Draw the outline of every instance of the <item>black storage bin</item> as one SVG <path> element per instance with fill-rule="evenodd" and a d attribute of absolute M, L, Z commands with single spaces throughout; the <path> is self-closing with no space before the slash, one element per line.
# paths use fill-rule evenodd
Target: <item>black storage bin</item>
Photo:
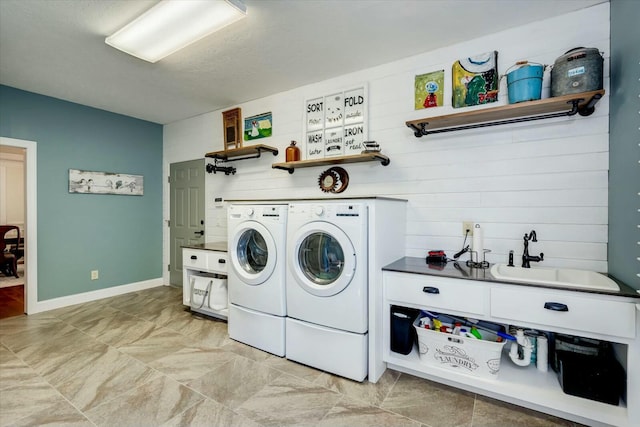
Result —
<path fill-rule="evenodd" d="M 390 311 L 390 334 L 390 347 L 391 351 L 405 355 L 411 353 L 414 343 L 416 340 L 416 333 L 413 324 L 414 319 L 419 315 L 419 310 L 397 306 L 391 306 Z"/>
<path fill-rule="evenodd" d="M 562 351 L 576 353 L 588 356 L 601 357 L 608 357 L 613 351 L 610 343 L 606 341 L 561 334 L 553 334 L 549 342 L 549 346 L 550 363 L 552 368 L 555 372 L 559 371 L 559 355 Z"/>
<path fill-rule="evenodd" d="M 557 351 L 558 367 L 558 378 L 563 391 L 568 394 L 614 405 L 618 405 L 626 387 L 626 375 L 623 368 L 611 353 L 606 356 L 593 356 L 566 351 Z"/>

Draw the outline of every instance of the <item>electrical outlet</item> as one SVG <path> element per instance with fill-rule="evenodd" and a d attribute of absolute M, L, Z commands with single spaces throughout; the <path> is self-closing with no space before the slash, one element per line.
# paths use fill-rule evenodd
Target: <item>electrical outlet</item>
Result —
<path fill-rule="evenodd" d="M 468 229 L 468 237 L 472 237 L 473 236 L 473 232 L 474 222 L 472 221 L 463 221 L 462 235 L 465 236 Z"/>
<path fill-rule="evenodd" d="M 99 271 L 97 270 L 92 270 L 91 273 L 91 280 L 98 280 L 99 278 Z"/>

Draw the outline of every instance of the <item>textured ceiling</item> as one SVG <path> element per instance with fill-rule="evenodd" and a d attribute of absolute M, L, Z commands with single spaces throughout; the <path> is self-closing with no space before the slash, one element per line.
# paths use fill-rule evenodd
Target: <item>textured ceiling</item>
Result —
<path fill-rule="evenodd" d="M 248 17 L 154 64 L 137 59 L 106 45 L 103 39 L 158 2 L 143 0 L 0 0 L 0 83 L 9 86 L 163 124 L 234 105 L 333 77 L 435 49 L 483 35 L 601 3 L 606 0 L 246 0 Z"/>

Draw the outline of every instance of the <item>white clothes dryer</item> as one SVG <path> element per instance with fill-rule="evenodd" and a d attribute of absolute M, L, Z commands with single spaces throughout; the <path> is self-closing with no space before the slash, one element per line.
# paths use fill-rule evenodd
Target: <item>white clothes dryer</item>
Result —
<path fill-rule="evenodd" d="M 289 208 L 287 234 L 287 262 L 286 283 L 287 319 L 286 358 L 361 382 L 367 376 L 368 342 L 368 207 L 366 203 L 324 202 L 290 203 Z"/>
<path fill-rule="evenodd" d="M 230 338 L 280 356 L 285 356 L 285 329 L 286 303 L 285 296 L 286 234 L 288 205 L 257 205 L 230 205 L 228 209 L 228 248 L 230 267 L 228 272 L 229 306 L 228 330 Z"/>

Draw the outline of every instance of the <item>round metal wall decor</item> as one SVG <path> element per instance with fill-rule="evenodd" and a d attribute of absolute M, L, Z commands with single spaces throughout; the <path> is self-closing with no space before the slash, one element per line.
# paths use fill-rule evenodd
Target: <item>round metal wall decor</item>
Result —
<path fill-rule="evenodd" d="M 339 167 L 332 167 L 325 171 L 320 174 L 318 182 L 321 190 L 324 192 L 340 193 L 344 191 L 348 186 L 349 178 L 348 173 L 343 168 Z"/>

